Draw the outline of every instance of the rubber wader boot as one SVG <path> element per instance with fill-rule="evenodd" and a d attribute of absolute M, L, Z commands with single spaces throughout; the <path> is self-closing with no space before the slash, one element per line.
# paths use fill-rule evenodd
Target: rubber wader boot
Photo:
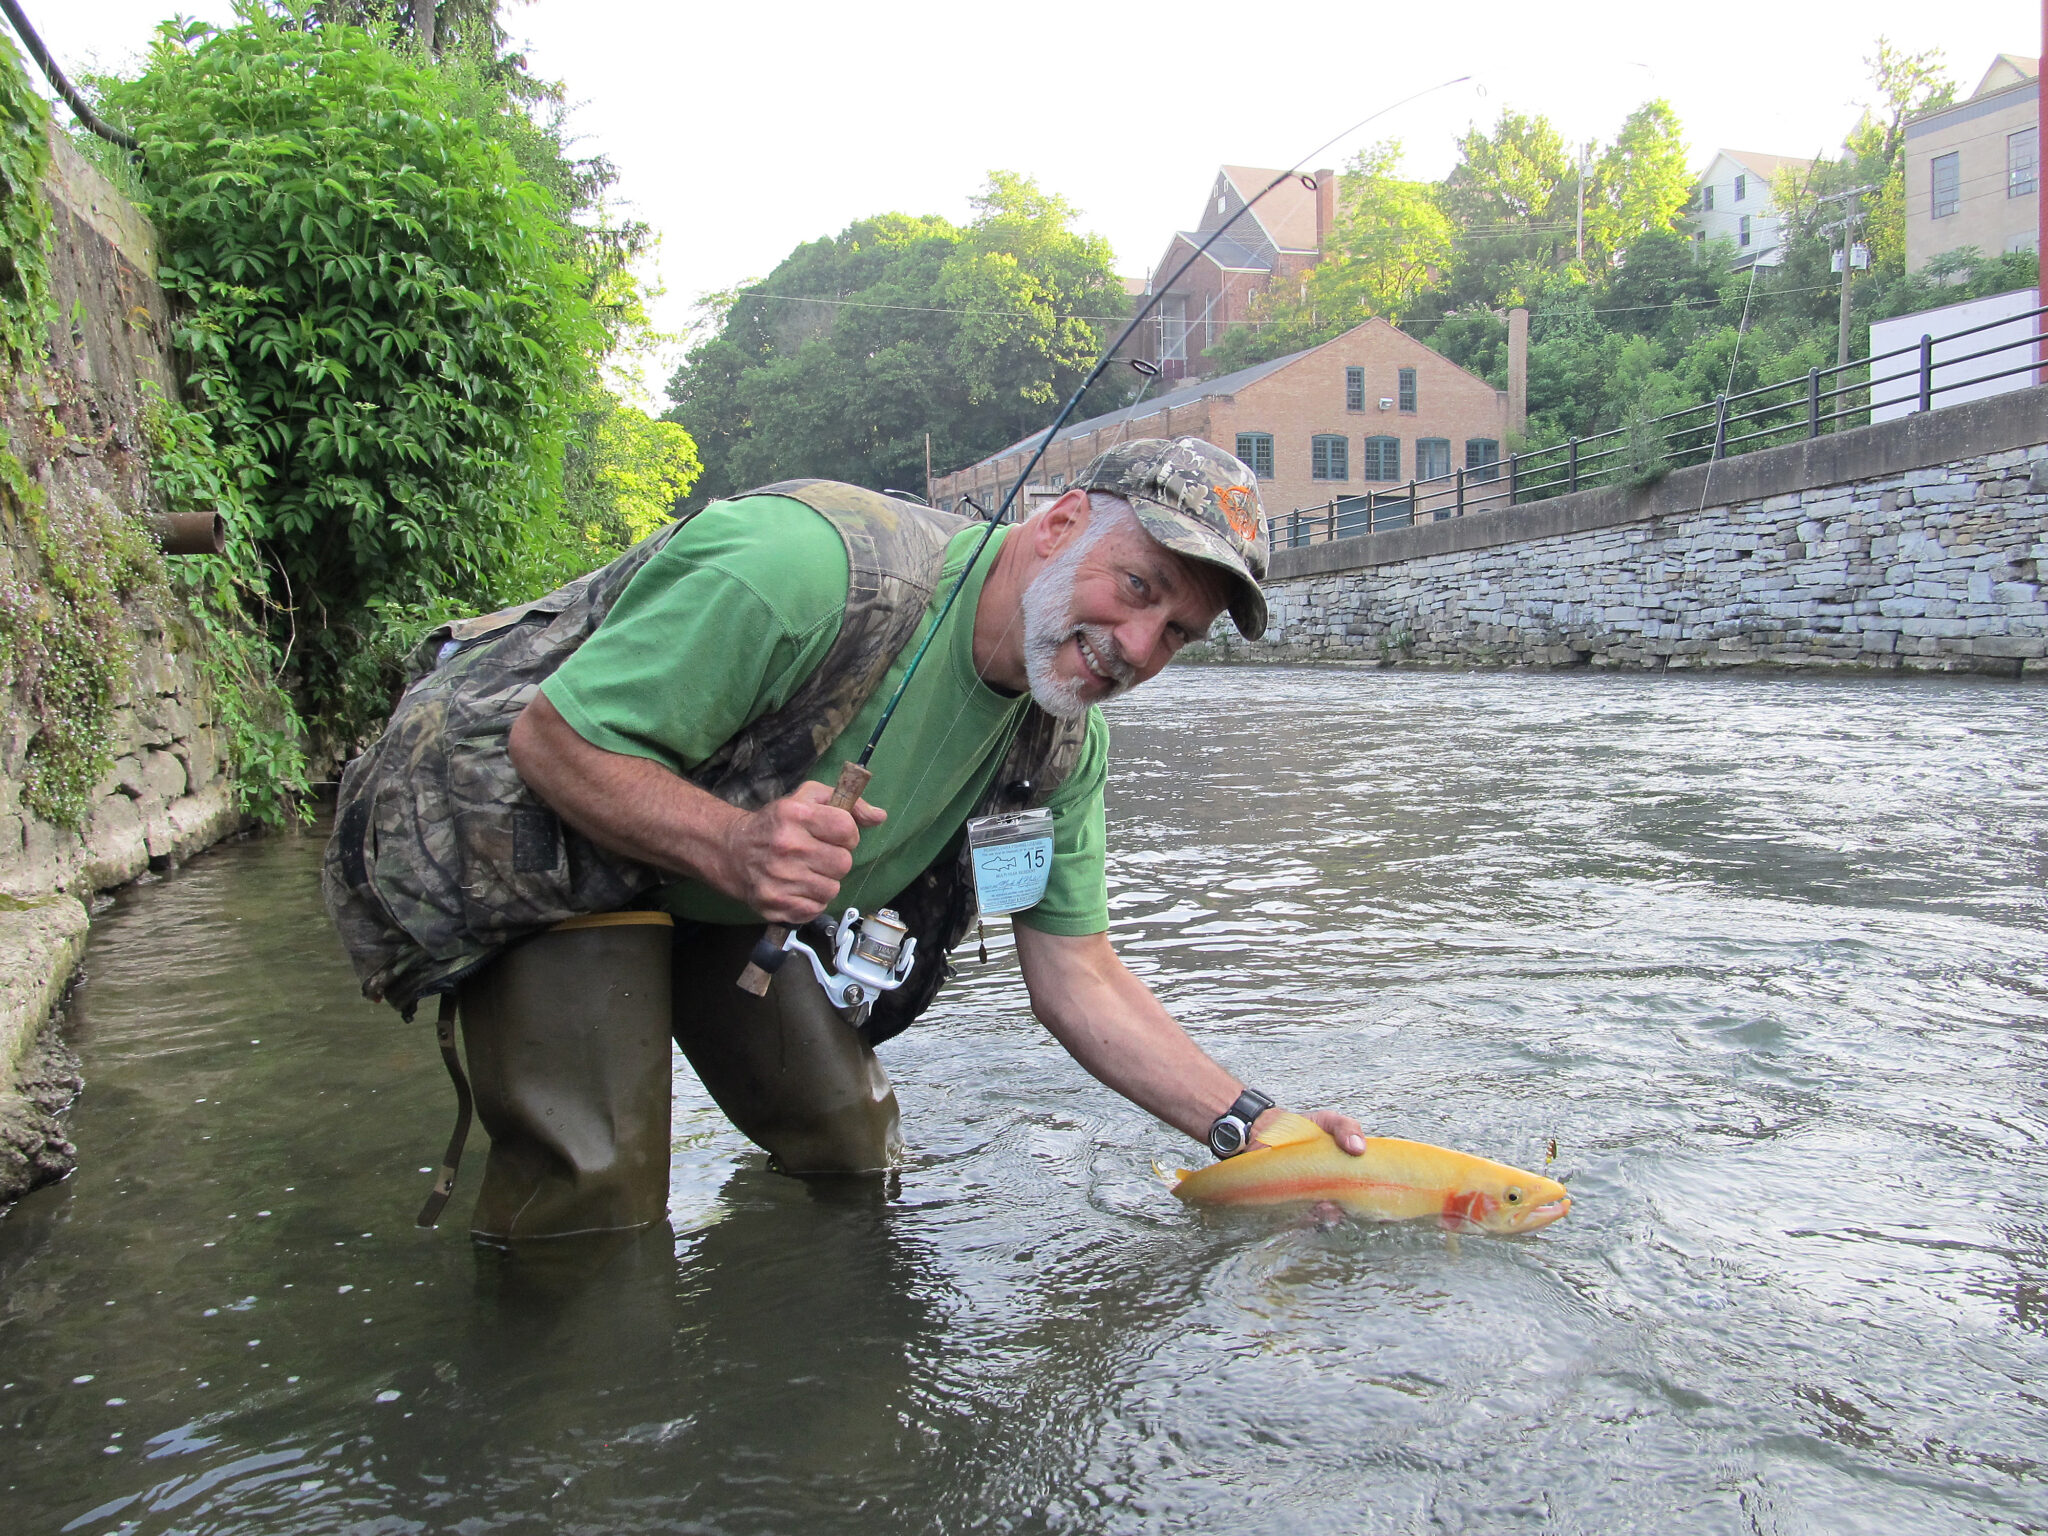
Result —
<path fill-rule="evenodd" d="M 472 1236 L 495 1242 L 637 1228 L 666 1219 L 670 1157 L 671 1085 L 669 960 L 674 921 L 666 914 L 634 911 L 575 917 L 506 952 L 460 990 L 460 1015 L 478 1114 L 492 1142 L 471 1224 Z"/>
<path fill-rule="evenodd" d="M 872 1049 L 830 1002 L 802 957 L 791 955 L 779 969 L 765 997 L 754 997 L 736 984 L 762 929 L 703 924 L 679 930 L 675 947 L 672 1018 L 675 1038 L 720 1109 L 745 1136 L 771 1153 L 781 1171 L 794 1174 L 832 1174 L 881 1171 L 898 1162 L 902 1151 L 898 1105 L 887 1075 Z"/>

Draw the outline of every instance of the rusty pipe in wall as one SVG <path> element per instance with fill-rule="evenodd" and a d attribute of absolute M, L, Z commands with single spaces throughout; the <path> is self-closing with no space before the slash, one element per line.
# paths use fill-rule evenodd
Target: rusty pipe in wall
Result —
<path fill-rule="evenodd" d="M 225 550 L 225 520 L 218 512 L 169 514 L 153 520 L 152 530 L 166 555 L 222 555 Z"/>

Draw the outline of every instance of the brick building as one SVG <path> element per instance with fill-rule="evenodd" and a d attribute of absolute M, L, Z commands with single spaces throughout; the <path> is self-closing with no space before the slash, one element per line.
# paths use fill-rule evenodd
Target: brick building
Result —
<path fill-rule="evenodd" d="M 1203 354 L 1225 335 L 1225 327 L 1246 320 L 1252 299 L 1273 282 L 1297 279 L 1317 262 L 1336 217 L 1338 178 L 1333 169 L 1315 172 L 1313 189 L 1294 175 L 1281 182 L 1170 287 L 1163 285 L 1206 237 L 1239 212 L 1282 173 L 1268 169 L 1224 165 L 1219 171 L 1194 229 L 1177 232 L 1141 289 L 1143 294 L 1162 292 L 1158 311 L 1134 339 L 1135 355 L 1157 360 L 1167 380 L 1198 379 L 1209 369 Z"/>
<path fill-rule="evenodd" d="M 1202 382 L 1063 428 L 1021 496 L 1014 515 L 1023 516 L 1059 494 L 1095 455 L 1127 438 L 1197 436 L 1232 450 L 1256 471 L 1267 516 L 1394 489 L 1463 467 L 1494 475 L 1509 438 L 1523 430 L 1520 402 L 1379 318 L 1315 347 Z M 1035 436 L 932 483 L 933 500 L 956 511 L 966 495 L 991 512 L 1037 446 Z M 1510 327 L 1510 382 L 1519 396 L 1526 376 L 1526 312 L 1514 311 Z"/>

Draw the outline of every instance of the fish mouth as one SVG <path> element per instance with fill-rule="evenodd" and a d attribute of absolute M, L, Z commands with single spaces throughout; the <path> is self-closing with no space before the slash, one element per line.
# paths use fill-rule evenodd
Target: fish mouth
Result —
<path fill-rule="evenodd" d="M 1544 1227 L 1568 1214 L 1572 1203 L 1569 1195 L 1561 1197 L 1529 1209 L 1523 1213 L 1513 1229 L 1517 1232 L 1530 1232 Z"/>

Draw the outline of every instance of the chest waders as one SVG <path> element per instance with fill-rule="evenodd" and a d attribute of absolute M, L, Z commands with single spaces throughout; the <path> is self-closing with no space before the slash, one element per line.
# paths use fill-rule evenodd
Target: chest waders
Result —
<path fill-rule="evenodd" d="M 416 674 L 380 738 L 344 772 L 322 890 L 366 995 L 411 1015 L 422 997 L 440 996 L 439 1044 L 461 1105 L 456 1130 L 419 1223 L 432 1226 L 453 1190 L 472 1102 L 456 1031 L 475 1075 L 474 1105 L 493 1141 L 472 1230 L 491 1240 L 614 1229 L 660 1220 L 666 1208 L 671 1030 L 734 1123 L 793 1172 L 882 1167 L 898 1149 L 895 1099 L 871 1047 L 908 1026 L 951 972 L 945 957 L 973 920 L 959 837 L 892 902 L 920 939 L 917 969 L 854 1031 L 793 966 L 773 1003 L 737 993 L 723 959 L 728 941 L 742 935 L 741 962 L 759 929 L 667 924 L 666 914 L 620 913 L 637 920 L 597 926 L 588 917 L 637 905 L 668 876 L 602 849 L 557 820 L 517 776 L 505 748 L 511 726 L 544 681 L 598 626 L 630 581 L 680 525 L 674 523 L 614 562 L 534 603 L 438 629 L 415 654 Z M 820 665 L 783 707 L 751 723 L 688 777 L 702 788 L 749 811 L 793 791 L 854 719 L 915 635 L 943 570 L 946 543 L 966 520 L 833 481 L 788 481 L 759 489 L 809 504 L 840 532 L 849 557 L 849 592 L 839 634 Z M 1086 721 L 1058 721 L 1031 704 L 978 813 L 1044 803 L 1078 759 Z"/>

